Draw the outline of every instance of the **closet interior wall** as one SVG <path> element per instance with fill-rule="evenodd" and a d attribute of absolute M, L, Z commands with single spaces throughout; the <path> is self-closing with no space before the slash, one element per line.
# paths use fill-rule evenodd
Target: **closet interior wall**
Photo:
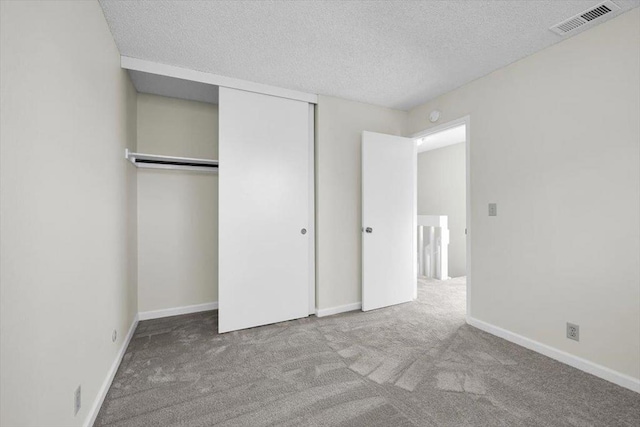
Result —
<path fill-rule="evenodd" d="M 146 169 L 138 168 L 138 273 L 139 289 L 138 308 L 141 313 L 158 310 L 217 302 L 218 298 L 218 174 L 214 173 L 180 170 Z M 142 153 L 171 156 L 218 159 L 218 105 L 142 93 L 138 93 L 137 104 L 137 150 Z"/>

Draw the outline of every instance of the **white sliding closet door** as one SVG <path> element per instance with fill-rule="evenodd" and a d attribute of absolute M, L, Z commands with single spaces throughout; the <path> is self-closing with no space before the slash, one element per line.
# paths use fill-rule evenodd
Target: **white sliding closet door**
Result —
<path fill-rule="evenodd" d="M 312 174 L 310 159 L 310 124 L 309 103 L 221 87 L 219 93 L 219 332 L 226 332 L 304 317 L 309 314 L 310 244 L 313 219 L 310 209 Z"/>

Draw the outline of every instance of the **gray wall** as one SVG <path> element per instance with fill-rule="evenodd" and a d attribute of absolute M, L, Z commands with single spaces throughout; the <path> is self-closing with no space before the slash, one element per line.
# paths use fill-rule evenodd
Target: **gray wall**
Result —
<path fill-rule="evenodd" d="M 316 111 L 316 243 L 317 305 L 320 310 L 350 304 L 358 304 L 361 300 L 361 198 L 361 142 L 362 130 L 398 135 L 402 135 L 406 126 L 407 112 L 325 96 L 319 96 Z"/>
<path fill-rule="evenodd" d="M 435 109 L 442 111 L 441 123 L 469 115 L 470 123 L 471 271 L 471 317 L 635 378 L 640 377 L 640 150 L 640 11 L 635 9 L 463 86 L 411 111 L 409 117 L 409 132 L 417 132 L 432 126 L 428 119 L 429 112 Z M 580 343 L 565 338 L 566 321 L 580 324 Z M 490 202 L 498 203 L 498 217 L 488 217 L 487 207 Z"/>
<path fill-rule="evenodd" d="M 124 159 L 125 148 L 135 149 L 136 94 L 126 72 L 120 68 L 120 58 L 98 2 L 4 2 L 0 3 L 0 110 L 0 206 L 0 243 L 0 426 L 78 426 L 83 425 L 131 326 L 137 310 L 136 267 L 136 168 Z M 74 416 L 74 392 L 79 384 L 82 390 L 82 409 Z M 117 330 L 118 338 L 112 343 L 112 330 Z"/>
<path fill-rule="evenodd" d="M 450 235 L 449 254 L 449 277 L 465 276 L 466 272 L 466 237 L 465 233 L 466 221 L 466 188 L 465 143 L 459 143 L 450 146 L 424 152 L 418 154 L 417 187 L 418 215 L 448 215 Z"/>
<path fill-rule="evenodd" d="M 218 281 L 218 174 L 178 170 L 138 169 L 138 203 L 139 311 L 143 312 L 213 302 L 217 301 Z M 218 106 L 210 104 L 141 93 L 138 97 L 137 108 L 138 150 L 145 153 L 173 156 L 218 159 Z"/>

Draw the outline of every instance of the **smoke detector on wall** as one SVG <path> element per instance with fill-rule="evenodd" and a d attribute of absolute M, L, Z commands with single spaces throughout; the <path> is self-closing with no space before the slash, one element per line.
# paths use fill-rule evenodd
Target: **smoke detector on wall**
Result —
<path fill-rule="evenodd" d="M 579 28 L 583 26 L 600 20 L 603 16 L 608 15 L 620 9 L 616 4 L 609 0 L 603 2 L 568 19 L 554 26 L 550 27 L 550 30 L 561 36 L 571 33 Z"/>

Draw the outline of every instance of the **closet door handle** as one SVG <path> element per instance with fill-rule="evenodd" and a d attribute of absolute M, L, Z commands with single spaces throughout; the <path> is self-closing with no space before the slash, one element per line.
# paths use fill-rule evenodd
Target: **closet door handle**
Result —
<path fill-rule="evenodd" d="M 373 231 L 374 230 L 370 227 L 366 227 L 365 232 L 368 233 L 372 233 Z"/>
<path fill-rule="evenodd" d="M 301 234 L 305 235 L 307 232 L 306 228 L 302 228 L 301 230 Z"/>

